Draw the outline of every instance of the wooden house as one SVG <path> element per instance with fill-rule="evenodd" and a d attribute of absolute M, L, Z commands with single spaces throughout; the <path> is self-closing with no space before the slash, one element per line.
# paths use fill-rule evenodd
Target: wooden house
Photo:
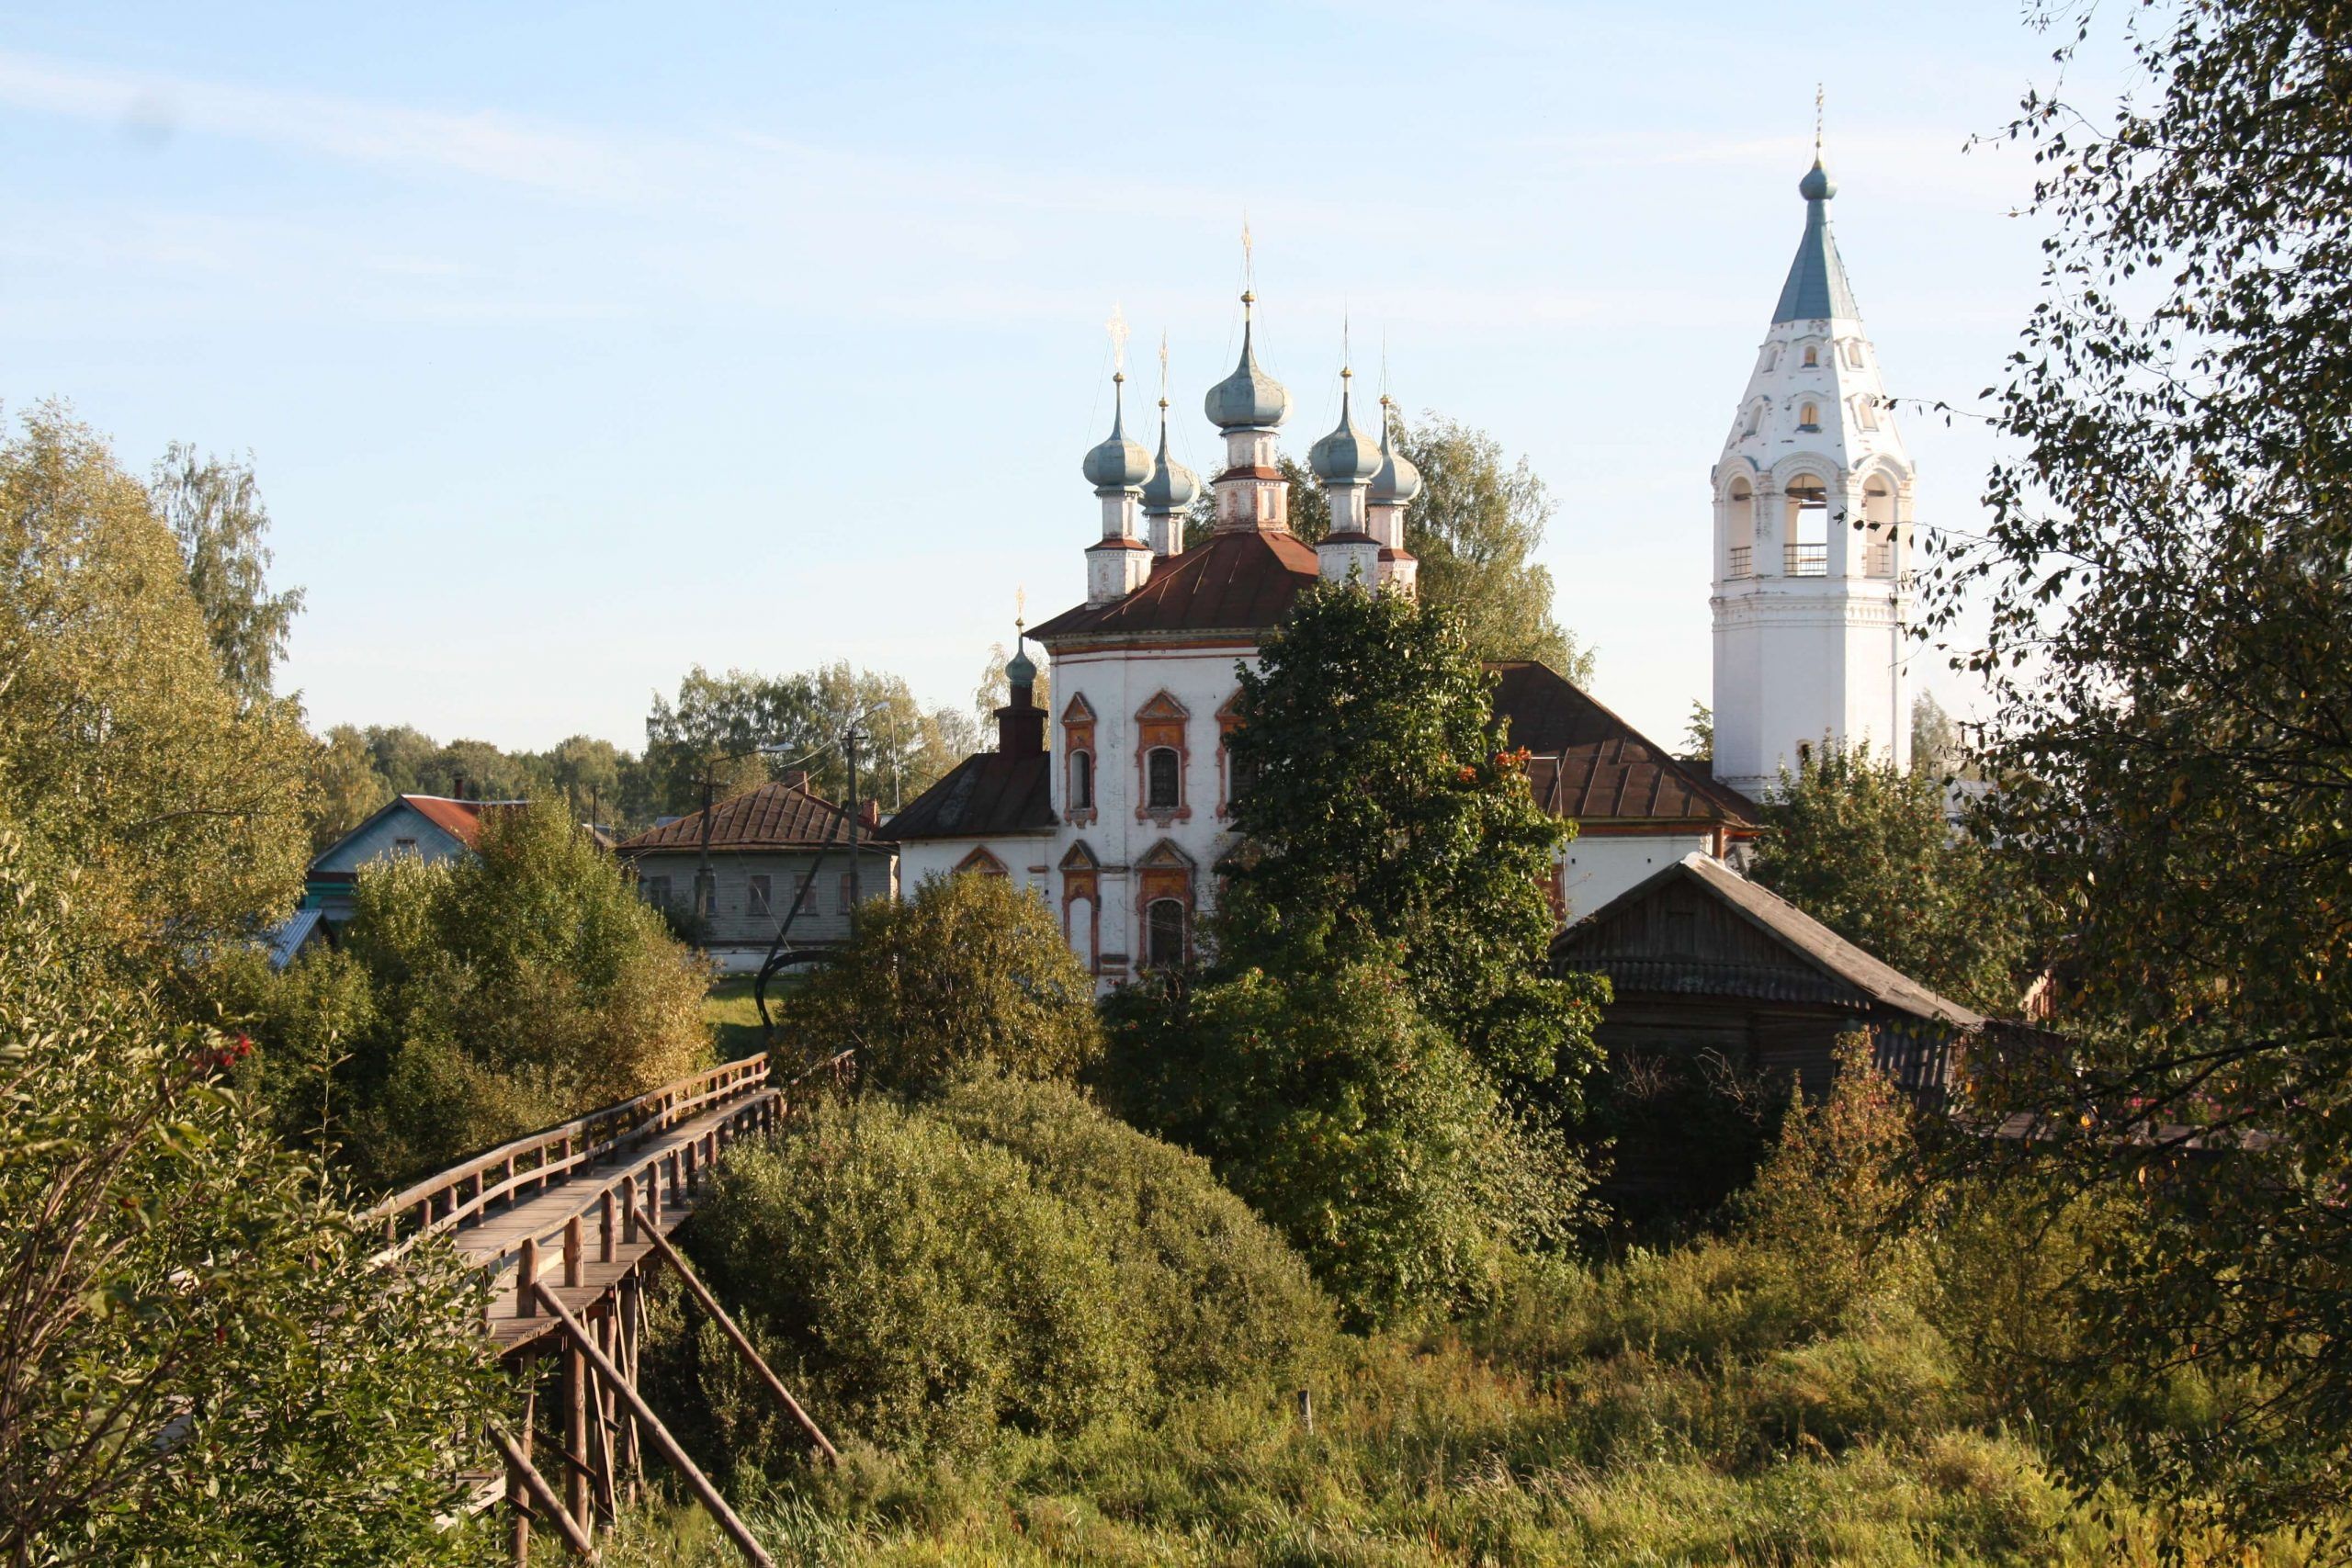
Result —
<path fill-rule="evenodd" d="M 1605 975 L 1614 991 L 1596 1034 L 1609 1062 L 1601 1100 L 1617 1143 L 1614 1195 L 1702 1207 L 1743 1180 L 1794 1082 L 1813 1100 L 1828 1092 L 1836 1041 L 1849 1031 L 1868 1031 L 1878 1066 L 1921 1104 L 1940 1109 L 1953 1088 L 1960 1045 L 1987 1022 L 1984 1015 L 1939 995 L 1844 939 L 1792 905 L 1704 853 L 1691 853 L 1645 880 L 1560 934 L 1552 950 L 1555 970 Z"/>

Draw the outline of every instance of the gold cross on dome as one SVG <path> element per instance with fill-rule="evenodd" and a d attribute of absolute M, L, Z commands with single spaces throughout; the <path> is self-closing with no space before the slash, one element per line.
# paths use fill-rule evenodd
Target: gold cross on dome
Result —
<path fill-rule="evenodd" d="M 1120 306 L 1115 301 L 1104 326 L 1114 348 L 1114 371 L 1124 372 L 1125 346 L 1130 334 L 1130 330 Z"/>

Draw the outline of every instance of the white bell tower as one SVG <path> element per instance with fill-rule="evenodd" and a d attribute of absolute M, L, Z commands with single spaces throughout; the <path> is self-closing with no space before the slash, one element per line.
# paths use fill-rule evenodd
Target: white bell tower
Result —
<path fill-rule="evenodd" d="M 1803 747 L 1868 740 L 1874 754 L 1909 764 L 1911 697 L 1905 671 L 1914 472 L 1885 400 L 1875 353 L 1866 335 L 1829 226 L 1828 205 L 1836 192 L 1818 155 L 1799 187 L 1806 203 L 1805 230 L 1713 479 L 1714 508 L 1713 592 L 1714 777 L 1753 796 L 1776 792 L 1781 768 L 1795 768 Z"/>

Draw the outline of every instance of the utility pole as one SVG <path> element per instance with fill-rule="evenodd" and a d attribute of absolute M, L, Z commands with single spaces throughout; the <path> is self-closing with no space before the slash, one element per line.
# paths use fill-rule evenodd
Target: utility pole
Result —
<path fill-rule="evenodd" d="M 707 922 L 711 919 L 715 909 L 715 876 L 711 863 L 712 809 L 716 782 L 711 767 L 706 766 L 701 783 L 701 818 L 699 863 L 695 879 L 695 911 L 696 918 Z"/>
<path fill-rule="evenodd" d="M 851 900 L 850 923 L 852 934 L 855 934 L 862 900 L 861 853 L 859 843 L 861 818 L 858 776 L 858 749 L 865 737 L 854 720 L 843 735 L 848 783 L 848 838 Z"/>

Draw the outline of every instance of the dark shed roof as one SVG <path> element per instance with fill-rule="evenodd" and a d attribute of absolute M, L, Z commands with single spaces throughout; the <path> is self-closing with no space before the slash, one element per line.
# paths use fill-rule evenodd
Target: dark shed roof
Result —
<path fill-rule="evenodd" d="M 1883 1006 L 1920 1018 L 1973 1030 L 1986 1022 L 1984 1015 L 1939 995 L 1851 943 L 1771 891 L 1748 881 L 1709 855 L 1694 853 L 1662 870 L 1560 934 L 1554 943 L 1554 961 L 1564 968 L 1609 974 L 1620 990 L 1740 996 L 1758 999 Z M 1679 881 L 1695 886 L 1763 935 L 1777 953 L 1771 962 L 1736 954 L 1675 954 L 1625 915 Z"/>
<path fill-rule="evenodd" d="M 922 794 L 879 829 L 877 837 L 893 841 L 965 838 L 1048 830 L 1056 825 L 1049 796 L 1049 754 L 1042 753 L 1011 755 L 994 751 L 973 754 Z"/>

